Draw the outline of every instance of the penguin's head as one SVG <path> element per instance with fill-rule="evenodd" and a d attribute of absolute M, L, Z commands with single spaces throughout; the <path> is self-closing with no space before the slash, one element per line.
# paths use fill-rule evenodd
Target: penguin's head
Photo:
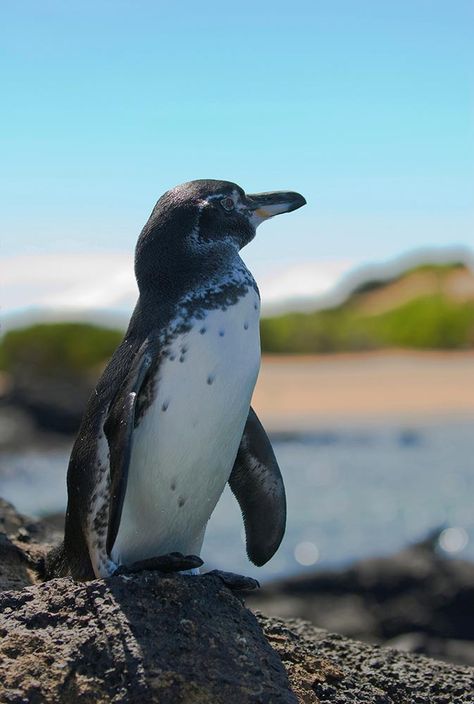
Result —
<path fill-rule="evenodd" d="M 306 201 L 300 194 L 292 192 L 277 192 L 254 194 L 246 194 L 242 188 L 236 184 L 231 182 L 214 180 L 198 180 L 183 185 L 177 188 L 180 193 L 184 192 L 194 203 L 199 213 L 197 226 L 193 234 L 195 243 L 211 244 L 224 240 L 232 242 L 239 250 L 251 241 L 254 237 L 257 226 L 265 220 L 276 215 L 294 210 L 304 205 Z"/>
<path fill-rule="evenodd" d="M 197 244 L 210 245 L 214 242 L 232 241 L 239 250 L 254 238 L 257 225 L 276 215 L 296 210 L 306 204 L 306 200 L 299 193 L 282 191 L 253 194 L 246 194 L 240 186 L 232 182 L 216 180 L 195 180 L 178 186 L 165 193 L 157 203 L 150 219 L 158 225 L 160 220 L 174 221 L 174 236 Z"/>
<path fill-rule="evenodd" d="M 187 182 L 168 191 L 159 199 L 139 238 L 136 254 L 136 273 L 139 281 L 154 268 L 153 260 L 160 259 L 163 265 L 166 257 L 168 265 L 172 266 L 172 260 L 178 258 L 182 267 L 187 257 L 203 256 L 209 259 L 225 251 L 238 251 L 252 240 L 259 224 L 276 215 L 296 210 L 307 203 L 299 193 L 282 191 L 248 194 L 237 184 L 227 181 L 202 179 Z"/>

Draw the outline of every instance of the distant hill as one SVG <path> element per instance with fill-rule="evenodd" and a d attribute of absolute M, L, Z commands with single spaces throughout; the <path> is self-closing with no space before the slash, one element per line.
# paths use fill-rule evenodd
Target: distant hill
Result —
<path fill-rule="evenodd" d="M 53 370 L 55 376 L 83 373 L 109 358 L 123 337 L 123 332 L 103 328 L 85 323 L 44 323 L 17 330 L 12 330 L 5 335 L 0 344 L 0 369 L 22 372 L 32 371 L 36 374 L 47 375 Z"/>
<path fill-rule="evenodd" d="M 309 313 L 289 313 L 261 321 L 262 351 L 269 353 L 324 353 L 346 351 L 359 351 L 395 347 L 426 349 L 465 349 L 474 347 L 474 273 L 462 261 L 449 264 L 432 264 L 413 267 L 389 280 L 368 280 L 354 288 L 343 303 L 334 307 Z"/>
<path fill-rule="evenodd" d="M 322 353 L 371 350 L 392 347 L 427 349 L 474 349 L 474 273 L 466 264 L 460 262 L 449 264 L 430 264 L 410 268 L 388 280 L 374 278 L 355 285 L 342 304 L 310 313 L 295 312 L 263 319 L 261 323 L 262 350 L 268 353 Z M 18 386 L 28 385 L 31 379 L 54 377 L 81 379 L 96 375 L 123 337 L 123 331 L 77 322 L 32 324 L 7 332 L 0 341 L 0 369 L 9 374 Z"/>

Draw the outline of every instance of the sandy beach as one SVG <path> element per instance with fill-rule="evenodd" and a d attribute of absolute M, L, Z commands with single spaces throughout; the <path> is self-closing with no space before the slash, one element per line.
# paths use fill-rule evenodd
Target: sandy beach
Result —
<path fill-rule="evenodd" d="M 474 352 L 416 352 L 391 351 L 363 354 L 345 354 L 326 356 L 264 356 L 253 402 L 254 407 L 269 429 L 308 429 L 326 420 L 332 422 L 357 419 L 374 421 L 392 418 L 431 418 L 435 415 L 474 414 Z"/>

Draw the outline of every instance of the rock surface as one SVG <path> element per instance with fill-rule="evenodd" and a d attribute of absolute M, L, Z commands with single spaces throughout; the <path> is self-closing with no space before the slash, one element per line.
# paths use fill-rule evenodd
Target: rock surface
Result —
<path fill-rule="evenodd" d="M 259 616 L 259 620 L 270 643 L 277 651 L 287 669 L 292 687 L 300 702 L 316 704 L 474 704 L 474 669 L 440 662 L 421 656 L 401 653 L 393 649 L 368 645 L 319 629 L 304 621 L 298 620 L 288 620 Z"/>
<path fill-rule="evenodd" d="M 90 378 L 78 374 L 73 378 L 57 376 L 53 377 L 49 376 L 45 377 L 28 373 L 24 376 L 17 378 L 3 398 L 3 404 L 10 415 L 14 412 L 18 412 L 23 415 L 28 427 L 32 423 L 38 429 L 46 433 L 56 433 L 68 435 L 75 434 L 79 426 L 87 401 L 94 386 L 94 374 Z"/>
<path fill-rule="evenodd" d="M 122 577 L 79 584 L 68 580 L 59 580 L 13 592 L 4 592 L 0 597 L 0 702 L 143 702 L 156 701 L 162 703 L 227 702 L 295 702 L 282 662 L 265 639 L 255 618 L 215 576 L 195 578 L 188 576 L 161 577 L 155 573 L 144 573 L 131 579 Z"/>
<path fill-rule="evenodd" d="M 252 614 L 216 576 L 165 576 L 150 572 L 81 584 L 60 578 L 44 584 L 36 583 L 32 563 L 46 549 L 42 541 L 51 539 L 51 533 L 37 522 L 21 517 L 5 502 L 0 507 L 2 538 L 7 547 L 0 566 L 3 587 L 11 587 L 0 595 L 0 701 L 10 704 L 68 703 L 83 702 L 207 704 L 285 703 L 326 704 L 474 704 L 474 669 L 442 663 L 380 647 L 355 642 L 338 635 L 331 635 L 304 622 Z"/>
<path fill-rule="evenodd" d="M 35 519 L 24 516 L 16 511 L 11 504 L 0 498 L 0 591 L 21 589 L 38 581 L 35 565 L 42 557 L 50 546 L 60 539 L 60 535 L 55 528 Z"/>
<path fill-rule="evenodd" d="M 61 579 L 15 591 L 4 592 L 0 597 L 0 701 L 12 704 L 44 702 L 134 702 L 243 704 L 293 702 L 352 704 L 452 704 L 472 704 L 474 695 L 474 670 L 358 643 L 315 628 L 306 623 L 259 616 L 266 640 L 254 615 L 216 577 L 162 576 L 155 573 L 143 573 L 130 579 L 122 577 L 79 584 Z"/>
<path fill-rule="evenodd" d="M 437 550 L 438 538 L 437 532 L 424 541 L 387 558 L 365 559 L 342 571 L 320 571 L 268 584 L 261 590 L 249 596 L 249 604 L 269 615 L 305 619 L 320 627 L 355 638 L 392 646 L 405 651 L 421 653 L 462 664 L 474 665 L 474 564 L 460 559 L 449 559 Z"/>

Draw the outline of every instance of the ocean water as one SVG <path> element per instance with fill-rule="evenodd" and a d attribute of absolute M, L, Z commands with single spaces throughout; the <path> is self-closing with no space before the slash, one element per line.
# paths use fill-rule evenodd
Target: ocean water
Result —
<path fill-rule="evenodd" d="M 349 423 L 322 428 L 303 434 L 293 433 L 273 435 L 272 441 L 285 481 L 288 504 L 288 518 L 286 535 L 276 556 L 263 568 L 255 568 L 246 558 L 242 520 L 239 508 L 230 490 L 226 489 L 209 522 L 202 556 L 207 566 L 245 573 L 264 580 L 330 566 L 339 567 L 361 558 L 389 554 L 425 536 L 434 529 L 443 528 L 439 549 L 474 561 L 474 417 L 448 418 L 405 424 L 396 423 Z M 65 476 L 70 447 L 63 446 L 46 450 L 30 449 L 5 453 L 0 458 L 0 494 L 24 513 L 39 516 L 64 510 L 66 502 Z"/>

